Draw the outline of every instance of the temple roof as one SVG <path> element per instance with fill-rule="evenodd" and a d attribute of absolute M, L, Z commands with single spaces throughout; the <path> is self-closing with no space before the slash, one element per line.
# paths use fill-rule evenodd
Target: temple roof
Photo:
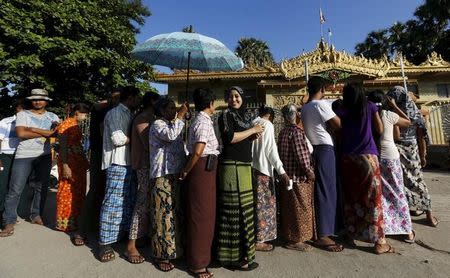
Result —
<path fill-rule="evenodd" d="M 242 70 L 231 72 L 207 72 L 191 71 L 189 80 L 206 81 L 212 79 L 266 79 L 275 78 L 289 80 L 304 78 L 305 74 L 305 63 L 308 62 L 308 74 L 312 75 L 329 71 L 334 70 L 348 73 L 352 75 L 361 75 L 366 76 L 370 79 L 387 79 L 391 76 L 397 76 L 401 73 L 400 56 L 397 55 L 394 59 L 390 60 L 386 57 L 379 59 L 371 59 L 360 56 L 356 56 L 343 51 L 336 51 L 333 45 L 330 46 L 322 40 L 321 40 L 313 51 L 303 53 L 295 58 L 284 60 L 279 64 L 259 67 L 251 66 L 246 65 Z M 437 73 L 438 72 L 450 72 L 450 63 L 444 60 L 441 55 L 434 52 L 428 56 L 426 61 L 419 65 L 414 65 L 403 58 L 405 74 Z M 155 76 L 155 82 L 178 82 L 186 80 L 186 70 L 175 70 L 174 73 L 157 73 Z"/>

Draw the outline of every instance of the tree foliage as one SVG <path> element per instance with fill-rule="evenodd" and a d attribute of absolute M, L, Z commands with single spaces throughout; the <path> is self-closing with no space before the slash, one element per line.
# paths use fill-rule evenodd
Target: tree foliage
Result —
<path fill-rule="evenodd" d="M 364 42 L 357 44 L 355 49 L 357 56 L 361 54 L 369 58 L 380 58 L 384 55 L 392 57 L 396 51 L 400 51 L 410 61 L 415 64 L 419 64 L 425 61 L 427 56 L 434 51 L 442 55 L 444 59 L 450 61 L 450 30 L 449 26 L 450 14 L 450 0 L 426 0 L 425 3 L 417 8 L 414 14 L 414 18 L 403 23 L 394 23 L 391 27 L 369 33 Z"/>
<path fill-rule="evenodd" d="M 47 89 L 54 100 L 52 106 L 64 109 L 65 104 L 81 101 L 91 102 L 111 91 L 114 87 L 132 84 L 145 85 L 138 81 L 151 79 L 152 71 L 150 67 L 130 58 L 130 52 L 136 43 L 135 35 L 139 32 L 139 28 L 150 13 L 140 0 L 0 0 L 0 87 L 2 91 L 0 98 L 2 104 L 11 96 L 23 96 L 28 94 L 32 88 L 39 87 Z"/>
<path fill-rule="evenodd" d="M 273 65 L 275 62 L 273 56 L 267 43 L 264 41 L 253 38 L 242 38 L 238 41 L 238 45 L 235 50 L 236 54 L 243 60 L 246 65 L 253 66 L 258 66 Z"/>

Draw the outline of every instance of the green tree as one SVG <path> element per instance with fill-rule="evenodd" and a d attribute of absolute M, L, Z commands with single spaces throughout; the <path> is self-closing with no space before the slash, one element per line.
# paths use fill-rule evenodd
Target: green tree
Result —
<path fill-rule="evenodd" d="M 395 51 L 401 51 L 408 60 L 415 64 L 419 64 L 426 60 L 427 55 L 434 51 L 442 55 L 444 59 L 450 60 L 450 30 L 449 26 L 450 14 L 450 0 L 426 0 L 425 3 L 417 8 L 414 14 L 414 18 L 403 23 L 394 23 L 391 27 L 381 30 L 369 33 L 365 41 L 356 45 L 355 51 L 357 55 L 361 54 L 370 58 L 380 58 L 383 54 L 392 57 Z"/>
<path fill-rule="evenodd" d="M 149 80 L 152 76 L 152 68 L 131 58 L 130 53 L 136 43 L 135 35 L 139 32 L 139 28 L 150 13 L 140 0 L 24 0 L 2 0 L 0 6 L 0 88 L 2 88 L 1 101 L 12 96 L 25 96 L 35 87 L 47 88 L 54 100 L 52 106 L 56 112 L 62 112 L 66 103 L 82 101 L 92 102 L 110 92 L 114 87 L 135 84 L 142 87 L 143 80 Z"/>
<path fill-rule="evenodd" d="M 238 41 L 238 45 L 235 50 L 236 54 L 243 60 L 246 65 L 253 66 L 258 66 L 273 65 L 275 62 L 273 56 L 267 43 L 264 41 L 253 38 L 242 38 Z"/>

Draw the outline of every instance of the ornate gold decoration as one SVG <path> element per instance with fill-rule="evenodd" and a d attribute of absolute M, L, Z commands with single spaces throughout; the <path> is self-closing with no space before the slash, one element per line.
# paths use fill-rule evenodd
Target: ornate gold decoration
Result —
<path fill-rule="evenodd" d="M 441 55 L 433 51 L 430 55 L 427 55 L 427 61 L 426 61 L 419 65 L 422 66 L 430 66 L 435 67 L 450 66 L 450 63 L 444 60 Z"/>
<path fill-rule="evenodd" d="M 394 68 L 395 67 L 401 67 L 401 56 L 399 56 L 403 54 L 397 54 L 392 60 L 391 62 Z M 413 66 L 405 57 L 403 57 L 403 61 L 404 67 L 408 67 Z"/>
<path fill-rule="evenodd" d="M 273 107 L 279 109 L 280 109 L 287 105 L 288 104 L 302 105 L 306 102 L 307 98 L 305 95 L 274 95 L 273 98 Z"/>
<path fill-rule="evenodd" d="M 336 51 L 333 46 L 330 47 L 322 40 L 318 45 L 316 49 L 310 52 L 305 53 L 293 59 L 285 60 L 281 63 L 281 69 L 284 74 L 286 79 L 290 79 L 299 78 L 305 76 L 305 61 L 308 61 L 308 70 L 309 74 L 313 74 L 323 72 L 330 70 L 339 70 L 348 72 L 354 74 L 360 74 L 375 77 L 384 77 L 390 68 L 390 64 L 386 56 L 379 60 L 370 59 L 360 56 L 356 56 L 349 54 L 344 51 Z"/>

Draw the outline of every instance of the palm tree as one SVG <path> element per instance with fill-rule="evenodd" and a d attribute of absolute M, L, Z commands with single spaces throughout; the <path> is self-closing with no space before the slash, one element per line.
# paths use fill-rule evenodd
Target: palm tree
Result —
<path fill-rule="evenodd" d="M 238 41 L 238 45 L 235 50 L 236 54 L 241 58 L 242 58 L 245 64 L 251 66 L 269 66 L 275 63 L 273 56 L 267 43 L 264 41 L 253 38 L 242 38 Z"/>

